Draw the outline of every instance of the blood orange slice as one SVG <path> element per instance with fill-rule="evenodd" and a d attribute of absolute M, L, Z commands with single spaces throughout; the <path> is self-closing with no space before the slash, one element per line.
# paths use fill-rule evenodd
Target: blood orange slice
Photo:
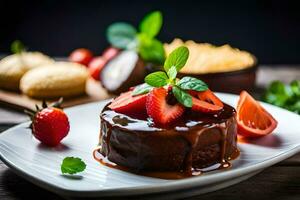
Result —
<path fill-rule="evenodd" d="M 244 137 L 252 138 L 264 136 L 270 134 L 276 128 L 278 123 L 277 122 L 270 113 L 265 110 L 254 98 L 245 91 L 242 91 L 238 102 L 237 109 L 238 134 Z"/>

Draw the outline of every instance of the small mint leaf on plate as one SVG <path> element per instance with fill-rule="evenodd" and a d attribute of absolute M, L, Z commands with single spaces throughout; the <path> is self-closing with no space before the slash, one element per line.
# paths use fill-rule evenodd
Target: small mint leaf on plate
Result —
<path fill-rule="evenodd" d="M 170 80 L 174 80 L 176 78 L 177 74 L 177 70 L 175 66 L 173 66 L 168 70 L 167 74 Z"/>
<path fill-rule="evenodd" d="M 61 172 L 64 174 L 75 174 L 84 171 L 86 167 L 86 165 L 80 158 L 74 157 L 68 157 L 64 158 L 62 163 L 61 166 Z"/>
<path fill-rule="evenodd" d="M 160 87 L 164 86 L 168 84 L 168 77 L 166 73 L 161 71 L 157 71 L 159 72 L 155 72 L 150 74 L 145 77 L 145 82 L 150 85 L 154 87 Z"/>
<path fill-rule="evenodd" d="M 204 91 L 208 89 L 208 85 L 204 82 L 203 81 L 196 78 L 185 76 L 187 77 L 184 77 L 180 80 L 178 81 L 177 86 L 184 90 L 191 90 L 200 91 L 198 92 Z"/>
<path fill-rule="evenodd" d="M 172 89 L 172 91 L 175 97 L 178 101 L 179 102 L 186 107 L 192 107 L 192 96 L 186 92 L 182 90 L 176 86 L 173 86 Z"/>
<path fill-rule="evenodd" d="M 187 61 L 189 56 L 189 52 L 188 48 L 184 46 L 180 46 L 170 53 L 170 54 L 166 59 L 164 64 L 164 68 L 166 72 L 173 66 L 175 66 L 178 72 L 183 68 Z"/>
<path fill-rule="evenodd" d="M 123 49 L 127 49 L 130 47 L 134 46 L 134 43 L 136 43 L 136 38 L 137 32 L 135 28 L 131 25 L 127 23 L 121 22 L 111 24 L 107 29 L 107 31 L 106 35 L 109 42 L 115 47 Z"/>
<path fill-rule="evenodd" d="M 159 32 L 161 28 L 163 19 L 160 11 L 155 11 L 146 15 L 140 24 L 139 28 L 141 32 L 145 34 L 149 37 L 152 38 L 156 36 Z"/>
<path fill-rule="evenodd" d="M 153 87 L 146 83 L 139 85 L 135 87 L 132 93 L 133 96 L 144 94 L 149 93 L 153 88 Z"/>

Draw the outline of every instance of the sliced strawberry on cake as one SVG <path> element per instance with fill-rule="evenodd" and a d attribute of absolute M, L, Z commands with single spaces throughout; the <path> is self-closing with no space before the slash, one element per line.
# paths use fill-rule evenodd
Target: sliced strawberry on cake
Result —
<path fill-rule="evenodd" d="M 208 90 L 202 92 L 198 92 L 192 91 L 189 93 L 193 96 L 192 99 L 193 103 L 192 110 L 207 113 L 214 113 L 218 112 L 223 109 L 224 106 L 222 102 L 212 91 L 208 89 Z"/>
<path fill-rule="evenodd" d="M 167 124 L 179 118 L 184 112 L 184 106 L 183 106 L 179 103 L 177 103 L 173 105 L 168 104 L 167 98 L 168 94 L 168 90 L 162 87 L 158 88 L 156 88 L 152 90 L 149 94 L 147 98 L 146 104 L 147 114 L 152 118 L 155 123 L 160 124 Z"/>
<path fill-rule="evenodd" d="M 123 93 L 112 101 L 110 105 L 108 107 L 113 110 L 117 112 L 129 115 L 140 116 L 146 114 L 146 104 L 147 94 L 143 94 L 134 96 L 133 93 L 133 91 L 130 91 Z"/>

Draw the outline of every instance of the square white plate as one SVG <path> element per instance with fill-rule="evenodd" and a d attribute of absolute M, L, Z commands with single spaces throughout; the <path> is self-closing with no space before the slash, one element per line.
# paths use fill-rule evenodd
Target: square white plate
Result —
<path fill-rule="evenodd" d="M 278 126 L 273 134 L 248 143 L 239 143 L 239 147 L 241 151 L 240 157 L 232 162 L 232 168 L 225 170 L 219 170 L 207 173 L 201 176 L 178 180 L 166 180 L 141 176 L 106 167 L 101 165 L 93 159 L 92 152 L 97 145 L 99 134 L 99 113 L 107 101 L 102 102 L 92 103 L 65 109 L 70 121 L 71 129 L 68 136 L 63 140 L 62 145 L 55 148 L 49 148 L 42 145 L 31 135 L 31 131 L 27 128 L 30 122 L 24 123 L 10 129 L 0 134 L 0 158 L 5 163 L 13 170 L 21 176 L 37 185 L 64 196 L 79 197 L 93 197 L 110 196 L 133 195 L 146 195 L 153 197 L 166 197 L 171 198 L 173 195 L 177 197 L 189 196 L 212 191 L 237 183 L 250 177 L 264 169 L 293 155 L 300 151 L 300 116 L 280 108 L 267 104 L 262 105 L 279 121 Z M 74 178 L 62 175 L 60 171 L 60 164 L 65 156 L 73 156 L 82 158 L 88 166 L 84 172 Z M 237 102 L 238 96 L 234 95 L 218 93 L 218 96 L 225 102 L 235 107 Z"/>

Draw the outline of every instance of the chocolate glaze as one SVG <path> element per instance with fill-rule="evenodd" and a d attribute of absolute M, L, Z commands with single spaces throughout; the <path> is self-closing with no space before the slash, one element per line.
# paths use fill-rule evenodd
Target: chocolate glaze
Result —
<path fill-rule="evenodd" d="M 165 127 L 156 125 L 149 119 L 139 119 L 115 112 L 111 110 L 106 106 L 103 110 L 100 117 L 101 121 L 100 140 L 99 148 L 94 152 L 94 156 L 99 152 L 98 156 L 95 156 L 102 164 L 124 170 L 148 176 L 172 179 L 188 177 L 201 174 L 202 172 L 231 167 L 229 161 L 238 157 L 236 126 L 235 109 L 224 103 L 224 109 L 217 114 L 213 115 L 202 114 L 187 109 L 183 117 Z"/>

